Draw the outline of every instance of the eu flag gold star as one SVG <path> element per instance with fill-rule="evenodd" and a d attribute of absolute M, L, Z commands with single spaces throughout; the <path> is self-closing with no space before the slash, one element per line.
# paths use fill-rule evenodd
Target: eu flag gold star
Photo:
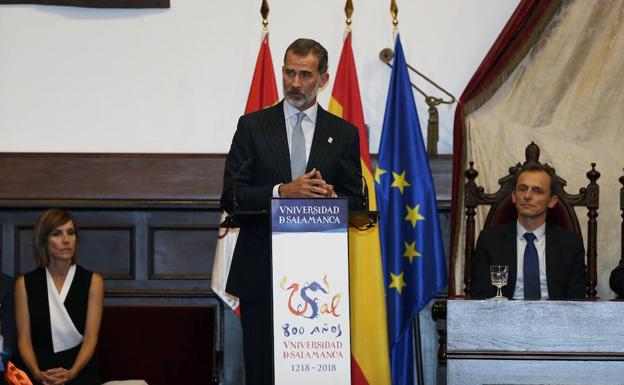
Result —
<path fill-rule="evenodd" d="M 400 295 L 401 293 L 402 295 L 402 289 L 407 286 L 403 278 L 403 272 L 402 272 L 398 275 L 396 275 L 392 273 L 390 273 L 392 281 L 389 286 L 389 288 L 396 288 Z"/>
<path fill-rule="evenodd" d="M 403 255 L 405 257 L 409 258 L 410 264 L 414 263 L 413 262 L 414 257 L 421 256 L 421 254 L 415 250 L 415 247 L 416 243 L 414 240 L 413 242 L 409 244 L 406 242 L 404 242 L 405 247 L 405 251 Z"/>
<path fill-rule="evenodd" d="M 405 179 L 405 171 L 404 171 L 400 174 L 393 172 L 392 173 L 394 179 L 391 185 L 391 187 L 395 187 L 399 188 L 399 189 L 402 195 L 403 194 L 404 188 L 411 185 Z"/>
<path fill-rule="evenodd" d="M 412 223 L 412 225 L 415 229 L 416 223 L 416 222 L 421 220 L 425 220 L 425 217 L 420 214 L 419 211 L 420 206 L 419 204 L 412 208 L 408 205 L 406 205 L 407 210 L 407 214 L 405 218 L 403 219 L 408 220 Z"/>
<path fill-rule="evenodd" d="M 375 171 L 375 175 L 374 177 L 375 181 L 379 184 L 381 184 L 380 179 L 381 175 L 385 174 L 387 171 L 382 169 L 378 166 Z"/>

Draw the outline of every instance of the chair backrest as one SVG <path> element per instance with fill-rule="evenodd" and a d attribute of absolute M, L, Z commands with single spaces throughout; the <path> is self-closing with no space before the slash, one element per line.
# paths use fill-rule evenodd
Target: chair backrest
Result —
<path fill-rule="evenodd" d="M 465 295 L 470 296 L 471 283 L 470 272 L 475 245 L 475 221 L 476 207 L 480 205 L 489 205 L 490 209 L 484 223 L 484 228 L 495 226 L 516 220 L 517 213 L 511 197 L 515 182 L 523 167 L 528 163 L 539 163 L 540 148 L 532 141 L 527 147 L 525 153 L 526 159 L 523 164 L 519 163 L 509 168 L 509 174 L 499 179 L 500 189 L 493 193 L 486 193 L 484 188 L 475 183 L 478 173 L 473 167 L 473 161 L 465 174 L 467 181 L 465 187 L 466 232 L 465 247 L 464 273 Z M 601 174 L 595 170 L 595 163 L 591 163 L 591 170 L 586 173 L 589 183 L 586 187 L 581 188 L 578 194 L 569 194 L 565 191 L 566 181 L 555 173 L 554 193 L 559 197 L 557 205 L 553 208 L 548 210 L 547 222 L 556 224 L 581 235 L 581 230 L 574 206 L 580 206 L 587 207 L 588 222 L 586 252 L 587 256 L 587 298 L 596 299 L 597 273 L 597 221 L 599 201 L 599 186 L 595 183 Z M 622 224 L 622 241 L 624 245 L 624 222 Z M 624 211 L 624 195 L 621 205 Z"/>
<path fill-rule="evenodd" d="M 621 259 L 624 260 L 624 175 L 622 175 L 619 179 L 620 183 L 622 184 L 622 188 L 620 190 L 620 207 L 622 220 L 621 229 Z"/>

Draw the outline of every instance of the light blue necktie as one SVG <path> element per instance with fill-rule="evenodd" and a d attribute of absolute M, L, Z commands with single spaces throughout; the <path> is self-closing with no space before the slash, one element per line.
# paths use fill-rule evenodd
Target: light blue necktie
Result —
<path fill-rule="evenodd" d="M 305 139 L 302 128 L 302 121 L 306 116 L 304 112 L 298 112 L 296 116 L 296 122 L 293 127 L 292 138 L 292 145 L 290 157 L 291 163 L 291 169 L 292 179 L 294 180 L 305 173 L 307 163 L 306 160 L 306 146 Z"/>
<path fill-rule="evenodd" d="M 524 300 L 537 300 L 541 299 L 539 264 L 538 254 L 534 243 L 536 236 L 532 233 L 525 233 L 523 237 L 527 240 L 527 244 L 524 253 L 523 273 L 524 275 L 523 279 L 524 283 Z"/>

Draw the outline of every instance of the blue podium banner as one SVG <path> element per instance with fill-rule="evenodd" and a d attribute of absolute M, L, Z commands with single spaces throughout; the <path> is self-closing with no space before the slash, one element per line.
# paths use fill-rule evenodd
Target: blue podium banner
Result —
<path fill-rule="evenodd" d="M 272 233 L 301 232 L 346 232 L 348 227 L 348 201 L 345 197 L 338 199 L 274 199 L 272 202 Z"/>

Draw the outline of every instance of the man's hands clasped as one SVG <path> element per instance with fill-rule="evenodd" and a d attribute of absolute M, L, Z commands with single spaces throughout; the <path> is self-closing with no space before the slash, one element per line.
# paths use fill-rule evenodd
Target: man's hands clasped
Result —
<path fill-rule="evenodd" d="M 329 198 L 337 196 L 333 185 L 326 183 L 322 176 L 320 171 L 315 168 L 289 183 L 282 184 L 279 188 L 279 193 L 280 197 L 293 198 Z"/>

